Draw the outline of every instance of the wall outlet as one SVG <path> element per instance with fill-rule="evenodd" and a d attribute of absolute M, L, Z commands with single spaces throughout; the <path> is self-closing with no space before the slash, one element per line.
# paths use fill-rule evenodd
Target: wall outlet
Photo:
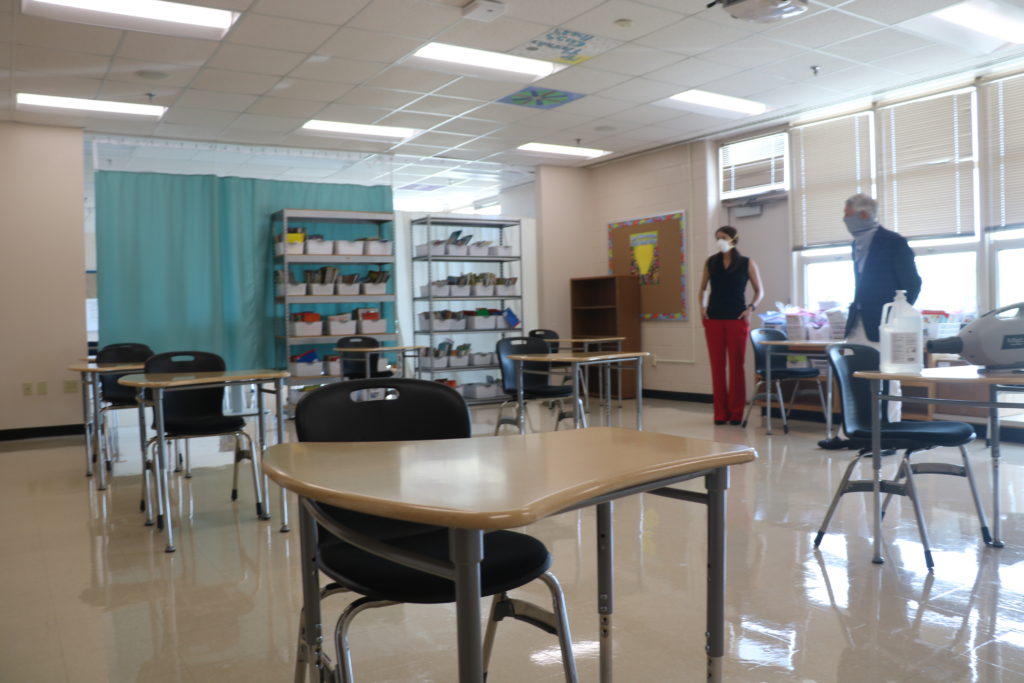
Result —
<path fill-rule="evenodd" d="M 40 381 L 36 383 L 36 394 L 39 396 L 43 396 L 47 395 L 48 391 L 48 383 L 45 381 Z"/>
<path fill-rule="evenodd" d="M 33 396 L 33 386 L 31 382 L 27 382 L 22 384 L 22 392 L 23 396 Z"/>
<path fill-rule="evenodd" d="M 63 385 L 63 392 L 66 394 L 71 394 L 78 393 L 79 387 L 78 380 L 64 380 Z"/>

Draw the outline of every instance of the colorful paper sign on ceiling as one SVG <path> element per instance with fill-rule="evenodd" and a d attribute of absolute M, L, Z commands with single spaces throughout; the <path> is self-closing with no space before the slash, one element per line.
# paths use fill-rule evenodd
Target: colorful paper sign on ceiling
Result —
<path fill-rule="evenodd" d="M 550 89 L 529 87 L 500 99 L 498 102 L 540 109 L 552 109 L 584 97 L 582 94 Z"/>
<path fill-rule="evenodd" d="M 512 50 L 511 54 L 545 60 L 563 64 L 576 65 L 622 44 L 621 41 L 566 29 L 555 28 L 538 38 L 531 40 L 526 44 Z"/>

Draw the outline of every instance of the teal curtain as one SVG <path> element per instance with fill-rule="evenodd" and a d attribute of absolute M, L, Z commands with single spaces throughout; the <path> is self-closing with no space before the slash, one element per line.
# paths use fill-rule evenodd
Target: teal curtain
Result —
<path fill-rule="evenodd" d="M 157 351 L 196 350 L 212 351 L 224 357 L 229 369 L 276 367 L 281 361 L 275 357 L 271 214 L 283 208 L 329 210 L 392 211 L 391 187 L 288 182 L 229 177 L 119 172 L 96 172 L 96 208 L 97 282 L 99 313 L 99 344 L 141 341 Z"/>

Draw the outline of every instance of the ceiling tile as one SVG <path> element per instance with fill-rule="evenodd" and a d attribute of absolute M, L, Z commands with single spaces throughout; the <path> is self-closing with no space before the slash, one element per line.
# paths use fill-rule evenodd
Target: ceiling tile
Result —
<path fill-rule="evenodd" d="M 320 119 L 332 121 L 373 124 L 388 114 L 389 110 L 349 104 L 329 104 L 317 115 Z"/>
<path fill-rule="evenodd" d="M 393 110 L 398 109 L 412 102 L 422 96 L 416 93 L 358 86 L 350 90 L 335 101 L 340 104 L 348 104 Z"/>
<path fill-rule="evenodd" d="M 489 101 L 502 98 L 515 92 L 521 88 L 516 85 L 498 81 L 492 81 L 473 77 L 463 76 L 436 90 L 433 94 L 457 97 L 463 97 L 483 101 Z"/>
<path fill-rule="evenodd" d="M 573 66 L 547 77 L 531 83 L 529 87 L 550 88 L 585 94 L 597 92 L 629 80 L 629 76 L 595 69 L 584 66 Z"/>
<path fill-rule="evenodd" d="M 346 92 L 350 90 L 353 86 L 349 84 L 285 77 L 278 82 L 272 89 L 271 94 L 276 97 L 289 98 L 295 98 L 299 100 L 309 100 L 321 102 L 331 102 L 342 96 Z"/>
<path fill-rule="evenodd" d="M 490 22 L 481 22 L 469 20 L 460 21 L 447 29 L 433 39 L 437 41 L 472 48 L 503 52 L 518 47 L 547 32 L 548 27 L 542 24 L 510 18 L 506 15 Z"/>
<path fill-rule="evenodd" d="M 682 14 L 627 0 L 609 0 L 600 5 L 564 23 L 564 27 L 577 31 L 599 35 L 625 41 L 635 40 L 682 18 Z M 629 25 L 616 25 L 616 20 L 629 19 Z"/>
<path fill-rule="evenodd" d="M 584 63 L 590 68 L 629 75 L 644 75 L 650 72 L 677 62 L 681 59 L 681 55 L 669 53 L 633 43 L 628 43 L 589 59 Z"/>
<path fill-rule="evenodd" d="M 151 88 L 157 87 L 180 86 L 188 85 L 199 71 L 196 67 L 177 64 L 150 62 L 127 59 L 115 57 L 111 63 L 107 78 L 113 80 L 134 83 Z M 138 72 L 155 74 L 161 73 L 166 75 L 161 78 L 140 76 Z"/>
<path fill-rule="evenodd" d="M 329 81 L 354 84 L 359 84 L 381 72 L 388 65 L 383 63 L 332 58 L 318 55 L 314 55 L 292 70 L 290 76 L 307 79 Z"/>
<path fill-rule="evenodd" d="M 593 95 L 566 104 L 557 108 L 558 112 L 595 117 L 601 117 L 620 112 L 632 108 L 633 104 L 625 101 Z"/>
<path fill-rule="evenodd" d="M 858 68 L 845 70 L 833 75 L 827 75 L 814 80 L 813 85 L 830 89 L 834 91 L 853 95 L 884 90 L 887 85 L 900 77 L 896 72 L 871 65 Z"/>
<path fill-rule="evenodd" d="M 257 0 L 251 7 L 253 12 L 302 20 L 340 25 L 345 23 L 368 4 L 369 0 L 303 0 L 299 2 L 292 0 Z"/>
<path fill-rule="evenodd" d="M 857 66 L 856 62 L 815 51 L 802 54 L 764 67 L 763 71 L 791 81 L 815 80 L 825 75 L 835 74 Z"/>
<path fill-rule="evenodd" d="M 59 74 L 74 74 L 79 77 L 104 78 L 110 66 L 110 58 L 100 55 L 51 49 L 27 45 L 14 45 L 14 69 L 27 72 Z"/>
<path fill-rule="evenodd" d="M 399 90 L 405 90 L 420 93 L 428 93 L 453 81 L 458 77 L 453 75 L 430 71 L 404 66 L 392 66 L 378 75 L 365 81 L 365 85 L 380 88 L 387 88 Z"/>
<path fill-rule="evenodd" d="M 558 130 L 581 125 L 596 118 L 595 116 L 564 112 L 560 109 L 556 110 L 546 111 L 539 112 L 530 117 L 524 119 L 519 123 L 526 126 L 534 126 L 538 128 L 545 128 L 554 130 Z"/>
<path fill-rule="evenodd" d="M 207 126 L 211 128 L 218 129 L 228 125 L 239 115 L 233 112 L 209 109 L 187 107 L 179 103 L 173 106 L 166 112 L 161 121 L 165 123 L 175 124 L 192 127 L 198 127 Z"/>
<path fill-rule="evenodd" d="M 862 19 L 834 10 L 829 10 L 804 18 L 800 17 L 791 21 L 783 22 L 778 26 L 761 34 L 773 39 L 780 40 L 806 47 L 814 48 L 860 36 L 865 41 L 875 40 L 869 34 L 883 27 L 876 22 Z"/>
<path fill-rule="evenodd" d="M 68 97 L 95 98 L 102 84 L 102 80 L 54 74 L 29 73 L 13 71 L 11 75 L 11 81 L 14 91 Z"/>
<path fill-rule="evenodd" d="M 205 6 L 241 12 L 250 8 L 254 0 L 202 0 L 202 4 Z"/>
<path fill-rule="evenodd" d="M 477 160 L 489 157 L 491 153 L 483 151 L 474 151 L 464 146 L 447 150 L 442 154 L 446 158 L 450 158 L 462 160 Z M 463 185 L 470 185 L 470 183 L 464 183 Z"/>
<path fill-rule="evenodd" d="M 473 21 L 461 19 L 461 10 L 455 7 L 434 5 L 420 2 L 407 2 L 403 0 L 374 0 L 370 4 L 351 19 L 346 25 L 350 27 L 426 38 L 430 38 L 459 21 Z"/>
<path fill-rule="evenodd" d="M 535 112 L 529 108 L 499 103 L 489 103 L 475 110 L 472 115 L 476 118 L 479 118 L 507 123 L 520 120 L 529 116 Z"/>
<path fill-rule="evenodd" d="M 124 37 L 117 51 L 118 56 L 131 59 L 187 65 L 203 65 L 213 54 L 219 45 L 217 41 L 188 38 L 181 38 L 134 32 L 125 32 Z"/>
<path fill-rule="evenodd" d="M 117 47 L 122 35 L 122 31 L 111 29 L 57 21 L 20 14 L 14 16 L 14 32 L 16 43 L 26 45 L 33 45 L 58 49 L 104 55 L 112 55 Z"/>
<path fill-rule="evenodd" d="M 12 14 L 8 13 L 0 13 L 0 41 L 6 42 L 10 42 L 14 40 L 14 32 L 13 28 L 14 24 L 14 19 Z M 0 12 L 4 12 L 1 9 Z"/>
<path fill-rule="evenodd" d="M 311 52 L 335 33 L 338 26 L 256 14 L 246 14 L 241 17 L 232 28 L 226 37 L 227 42 L 295 52 Z"/>
<path fill-rule="evenodd" d="M 230 70 L 276 75 L 281 76 L 287 74 L 301 64 L 306 57 L 302 54 L 249 46 L 226 44 L 221 45 L 206 66 Z"/>
<path fill-rule="evenodd" d="M 605 0 L 558 0 L 554 3 L 550 0 L 517 0 L 507 4 L 506 14 L 511 17 L 551 25 L 560 25 L 593 9 Z"/>
<path fill-rule="evenodd" d="M 428 95 L 406 105 L 405 110 L 416 112 L 454 116 L 468 112 L 481 106 L 481 102 L 458 98 Z"/>
<path fill-rule="evenodd" d="M 256 95 L 264 94 L 273 88 L 276 83 L 281 80 L 279 76 L 240 72 L 209 68 L 203 68 L 190 85 L 191 88 L 203 90 Z"/>
<path fill-rule="evenodd" d="M 244 111 L 256 101 L 256 96 L 200 90 L 188 88 L 181 95 L 176 103 L 177 105 L 196 108 L 238 112 Z"/>
<path fill-rule="evenodd" d="M 970 54 L 948 46 L 930 46 L 892 57 L 878 60 L 873 63 L 874 66 L 909 75 L 938 74 L 944 73 L 949 67 L 961 64 L 967 64 L 973 58 Z"/>
<path fill-rule="evenodd" d="M 250 113 L 243 113 L 229 125 L 228 130 L 245 130 L 264 131 L 291 132 L 301 127 L 307 120 L 302 118 L 272 116 Z"/>
<path fill-rule="evenodd" d="M 677 85 L 641 78 L 636 78 L 606 89 L 600 92 L 602 96 L 634 103 L 635 104 L 646 104 L 675 94 L 680 91 Z"/>
<path fill-rule="evenodd" d="M 758 93 L 769 91 L 773 88 L 784 87 L 794 82 L 769 72 L 765 69 L 755 69 L 745 71 L 717 80 L 705 85 L 704 89 L 717 93 L 737 97 L 751 97 Z"/>
<path fill-rule="evenodd" d="M 391 34 L 344 27 L 316 49 L 316 53 L 346 59 L 382 62 L 392 62 L 404 57 L 424 44 L 424 40 Z"/>
<path fill-rule="evenodd" d="M 286 97 L 266 97 L 260 97 L 247 111 L 247 113 L 261 114 L 274 116 L 297 117 L 305 119 L 316 118 L 316 114 L 324 108 L 324 103 L 319 101 L 302 100 Z"/>
<path fill-rule="evenodd" d="M 932 45 L 927 39 L 893 28 L 877 31 L 870 36 L 870 40 L 856 38 L 828 45 L 823 51 L 835 55 L 851 60 L 868 63 L 895 56 L 902 53 Z"/>
<path fill-rule="evenodd" d="M 382 125 L 387 125 L 412 128 L 420 130 L 424 130 L 431 129 L 438 125 L 443 123 L 448 120 L 448 117 L 414 112 L 399 111 L 390 114 L 386 114 L 376 122 Z"/>
<path fill-rule="evenodd" d="M 760 94 L 758 100 L 774 108 L 783 108 L 806 103 L 815 103 L 827 104 L 836 99 L 835 91 L 822 86 L 816 82 L 793 84 Z"/>
<path fill-rule="evenodd" d="M 156 128 L 154 134 L 159 137 L 183 139 L 206 140 L 217 140 L 220 136 L 221 128 L 205 126 L 190 126 L 161 122 Z"/>
<path fill-rule="evenodd" d="M 863 17 L 890 24 L 897 23 L 955 4 L 961 0 L 900 0 L 896 2 L 889 0 L 853 0 L 840 6 L 840 11 L 859 15 Z"/>
<path fill-rule="evenodd" d="M 769 39 L 760 35 L 753 35 L 728 45 L 711 50 L 703 54 L 702 58 L 713 61 L 745 68 L 772 63 L 795 55 L 802 51 L 800 48 Z"/>
<path fill-rule="evenodd" d="M 679 116 L 679 111 L 653 105 L 643 105 L 604 117 L 605 121 L 612 125 L 649 125 Z"/>
<path fill-rule="evenodd" d="M 639 44 L 666 51 L 688 55 L 696 55 L 707 51 L 749 37 L 748 33 L 731 26 L 707 21 L 697 17 L 690 17 L 654 32 L 636 41 Z"/>
<path fill-rule="evenodd" d="M 468 117 L 457 117 L 449 120 L 437 126 L 435 130 L 474 136 L 485 135 L 501 127 L 501 123 Z"/>
<path fill-rule="evenodd" d="M 741 71 L 740 67 L 713 62 L 696 57 L 692 57 L 665 68 L 659 69 L 648 74 L 650 78 L 680 86 L 681 89 L 699 86 L 732 75 Z"/>
<path fill-rule="evenodd" d="M 284 133 L 271 131 L 263 131 L 243 129 L 237 129 L 227 128 L 222 131 L 219 139 L 223 141 L 257 145 L 275 145 L 282 144 L 288 136 Z"/>
<path fill-rule="evenodd" d="M 134 83 L 111 80 L 104 80 L 97 95 L 98 99 L 107 99 L 117 101 L 145 104 L 153 104 L 168 107 L 174 104 L 182 91 L 180 87 L 155 86 L 150 85 L 144 88 Z"/>
<path fill-rule="evenodd" d="M 430 131 L 417 136 L 411 142 L 415 144 L 442 147 L 453 147 L 470 141 L 472 136 L 461 135 L 450 133 Z"/>

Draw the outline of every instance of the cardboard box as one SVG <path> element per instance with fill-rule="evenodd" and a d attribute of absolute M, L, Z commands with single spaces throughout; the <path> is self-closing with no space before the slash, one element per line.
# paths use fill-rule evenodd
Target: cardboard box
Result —
<path fill-rule="evenodd" d="M 310 239 L 305 241 L 305 254 L 325 255 L 334 254 L 334 244 L 332 240 L 326 240 L 320 239 L 318 240 Z"/>
<path fill-rule="evenodd" d="M 275 242 L 275 255 L 280 256 L 288 255 L 303 254 L 303 250 L 304 242 L 289 242 L 285 243 L 279 242 Z"/>
<path fill-rule="evenodd" d="M 471 294 L 475 297 L 487 297 L 494 296 L 494 285 L 488 285 L 476 284 L 471 286 Z"/>
<path fill-rule="evenodd" d="M 450 286 L 446 284 L 444 285 L 429 284 L 421 286 L 421 297 L 448 297 L 450 294 Z"/>
<path fill-rule="evenodd" d="M 469 354 L 470 360 L 470 365 L 475 366 L 493 365 L 494 363 L 493 353 L 489 352 L 472 352 Z"/>
<path fill-rule="evenodd" d="M 468 245 L 446 244 L 445 247 L 445 254 L 451 256 L 468 256 Z"/>
<path fill-rule="evenodd" d="M 335 293 L 338 295 L 351 296 L 358 295 L 360 290 L 359 283 L 344 283 L 339 280 L 335 284 Z"/>
<path fill-rule="evenodd" d="M 363 282 L 365 283 L 360 283 L 362 294 L 367 295 L 387 295 L 387 283 L 377 283 Z"/>
<path fill-rule="evenodd" d="M 495 330 L 497 316 L 468 316 L 466 319 L 468 320 L 467 329 L 472 330 Z"/>
<path fill-rule="evenodd" d="M 323 364 L 320 360 L 313 362 L 288 362 L 288 370 L 291 375 L 295 377 L 314 377 L 322 375 L 323 369 Z"/>
<path fill-rule="evenodd" d="M 298 337 L 305 336 L 321 336 L 323 329 L 322 321 L 312 322 L 289 321 L 289 336 L 294 336 Z"/>
<path fill-rule="evenodd" d="M 394 245 L 392 241 L 388 240 L 365 240 L 364 254 L 369 255 L 392 255 Z"/>
<path fill-rule="evenodd" d="M 307 289 L 305 283 L 298 283 L 294 284 L 290 283 L 276 283 L 275 288 L 276 296 L 302 296 L 306 294 Z"/>
<path fill-rule="evenodd" d="M 307 283 L 308 293 L 310 295 L 320 296 L 329 295 L 333 295 L 335 291 L 335 283 Z"/>
<path fill-rule="evenodd" d="M 450 293 L 449 295 L 453 297 L 469 297 L 471 294 L 471 290 L 470 285 L 449 285 Z"/>
<path fill-rule="evenodd" d="M 362 255 L 364 252 L 364 248 L 365 242 L 360 240 L 334 240 L 334 253 L 337 255 Z"/>
<path fill-rule="evenodd" d="M 355 320 L 341 321 L 328 320 L 328 334 L 338 336 L 352 335 L 356 334 L 357 328 L 357 323 Z"/>
<path fill-rule="evenodd" d="M 518 296 L 518 285 L 495 285 L 495 296 Z"/>
<path fill-rule="evenodd" d="M 358 320 L 357 329 L 359 334 L 383 334 L 387 332 L 387 320 Z"/>
<path fill-rule="evenodd" d="M 513 254 L 511 245 L 497 245 L 489 247 L 489 256 L 511 257 Z"/>
<path fill-rule="evenodd" d="M 446 243 L 442 241 L 420 244 L 415 247 L 415 255 L 419 256 L 436 255 L 440 256 L 445 254 Z"/>

